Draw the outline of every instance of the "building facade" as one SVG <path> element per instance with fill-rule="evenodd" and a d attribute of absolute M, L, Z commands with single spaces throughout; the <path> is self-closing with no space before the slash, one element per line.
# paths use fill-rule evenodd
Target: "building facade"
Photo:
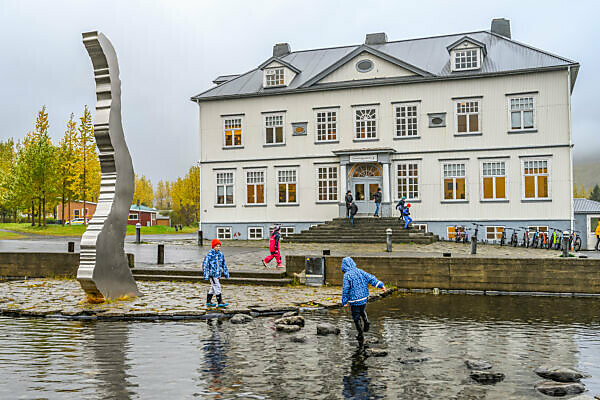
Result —
<path fill-rule="evenodd" d="M 97 203 L 93 202 L 85 202 L 85 209 L 83 201 L 74 200 L 69 202 L 65 202 L 63 208 L 63 203 L 59 202 L 55 209 L 56 219 L 61 221 L 64 219 L 65 223 L 78 218 L 86 218 L 86 220 L 90 220 L 93 216 L 96 210 Z M 64 218 L 63 215 L 63 210 L 64 208 Z"/>
<path fill-rule="evenodd" d="M 527 227 L 570 228 L 573 216 L 571 197 L 572 181 L 570 98 L 580 64 L 512 40 L 508 20 L 494 20 L 491 30 L 392 42 L 383 34 L 368 34 L 363 45 L 292 52 L 287 44 L 275 44 L 272 57 L 246 74 L 218 77 L 214 87 L 192 98 L 199 106 L 201 150 L 201 227 L 206 237 L 256 239 L 268 237 L 268 225 L 281 223 L 284 233 L 296 232 L 345 214 L 344 194 L 350 189 L 362 214 L 373 214 L 372 194 L 380 187 L 383 193 L 383 216 L 398 216 L 394 204 L 404 195 L 411 204 L 414 222 L 444 238 L 452 238 L 457 226 L 471 227 L 473 221 L 485 225 L 484 236 L 491 240 L 498 238 L 506 227 Z"/>
<path fill-rule="evenodd" d="M 143 226 L 152 226 L 157 225 L 157 218 L 158 210 L 156 209 L 141 205 L 131 205 L 129 212 L 127 224 L 130 225 L 135 225 L 139 223 Z"/>

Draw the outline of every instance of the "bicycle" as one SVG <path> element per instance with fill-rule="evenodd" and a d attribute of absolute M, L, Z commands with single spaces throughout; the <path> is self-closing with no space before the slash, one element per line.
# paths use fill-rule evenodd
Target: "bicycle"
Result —
<path fill-rule="evenodd" d="M 501 247 L 505 245 L 506 237 L 506 229 L 503 229 L 502 234 L 500 240 L 500 245 Z"/>
<path fill-rule="evenodd" d="M 551 228 L 553 232 L 552 233 L 551 235 L 549 244 L 548 249 L 552 249 L 559 250 L 560 248 L 560 244 L 562 239 L 560 236 L 560 230 L 559 230 L 555 228 Z"/>
<path fill-rule="evenodd" d="M 529 229 L 530 228 L 522 227 L 520 228 L 523 229 L 524 229 L 523 240 L 521 246 L 527 248 L 530 246 Z"/>
<path fill-rule="evenodd" d="M 455 226 L 455 237 L 454 239 L 456 243 L 460 243 L 462 240 L 463 244 L 468 242 L 468 234 L 465 227 L 463 226 Z"/>
<path fill-rule="evenodd" d="M 548 249 L 549 247 L 549 240 L 548 233 L 543 231 L 542 230 L 539 234 L 540 248 L 544 249 Z"/>
<path fill-rule="evenodd" d="M 509 246 L 516 247 L 518 246 L 518 237 L 517 230 L 514 228 L 505 228 L 512 231 L 511 237 L 510 239 Z M 503 231 L 503 236 L 505 236 L 504 232 Z"/>
<path fill-rule="evenodd" d="M 538 248 L 539 244 L 539 232 L 536 227 L 536 229 L 533 233 L 533 236 L 531 242 L 531 247 Z"/>
<path fill-rule="evenodd" d="M 579 231 L 571 231 L 570 237 L 569 240 L 569 247 L 570 249 L 578 252 L 581 248 L 582 243 L 581 239 L 582 238 L 578 235 Z"/>

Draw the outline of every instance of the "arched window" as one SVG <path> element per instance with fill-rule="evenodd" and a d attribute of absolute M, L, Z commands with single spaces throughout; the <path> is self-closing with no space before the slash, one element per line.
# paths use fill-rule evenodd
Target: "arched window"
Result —
<path fill-rule="evenodd" d="M 352 175 L 354 177 L 381 177 L 381 171 L 377 165 L 373 164 L 358 164 L 354 169 Z"/>

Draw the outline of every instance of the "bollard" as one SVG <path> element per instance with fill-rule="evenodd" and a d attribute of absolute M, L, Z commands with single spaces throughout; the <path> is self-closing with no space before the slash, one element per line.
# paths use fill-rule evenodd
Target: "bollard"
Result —
<path fill-rule="evenodd" d="M 387 228 L 386 231 L 386 251 L 388 252 L 392 252 L 392 230 L 391 228 Z"/>
<path fill-rule="evenodd" d="M 569 253 L 569 244 L 570 234 L 568 231 L 564 231 L 563 233 L 562 240 L 562 256 L 564 257 L 568 257 Z"/>
<path fill-rule="evenodd" d="M 471 254 L 476 254 L 477 250 L 477 238 L 474 236 L 472 236 L 471 239 Z"/>
<path fill-rule="evenodd" d="M 130 253 L 127 253 L 127 257 L 128 263 L 129 268 L 132 269 L 135 267 L 135 261 L 134 254 Z"/>
<path fill-rule="evenodd" d="M 136 243 L 139 244 L 141 243 L 141 225 L 142 224 L 138 223 L 136 225 Z"/>
<path fill-rule="evenodd" d="M 68 242 L 68 252 L 70 253 L 74 253 L 75 243 L 73 242 Z"/>
<path fill-rule="evenodd" d="M 164 264 L 164 244 L 158 244 L 157 265 L 158 264 Z"/>
<path fill-rule="evenodd" d="M 197 233 L 198 235 L 197 240 L 197 244 L 198 246 L 202 246 L 203 244 L 203 234 L 202 230 L 198 230 Z"/>

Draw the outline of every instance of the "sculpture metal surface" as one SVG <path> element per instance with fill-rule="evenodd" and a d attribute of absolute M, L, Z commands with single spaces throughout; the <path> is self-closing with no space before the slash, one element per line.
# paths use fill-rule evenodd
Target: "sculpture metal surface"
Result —
<path fill-rule="evenodd" d="M 108 38 L 101 33 L 95 31 L 82 34 L 84 44 L 92 61 L 96 86 L 97 101 L 94 128 L 94 134 L 99 153 L 101 172 L 101 182 L 100 193 L 96 210 L 81 240 L 80 264 L 77 273 L 77 278 L 87 295 L 92 297 L 117 298 L 125 296 L 140 296 L 139 291 L 130 270 L 124 249 L 127 221 L 134 190 L 134 172 L 130 154 L 125 140 L 121 118 L 121 85 L 116 53 Z"/>

